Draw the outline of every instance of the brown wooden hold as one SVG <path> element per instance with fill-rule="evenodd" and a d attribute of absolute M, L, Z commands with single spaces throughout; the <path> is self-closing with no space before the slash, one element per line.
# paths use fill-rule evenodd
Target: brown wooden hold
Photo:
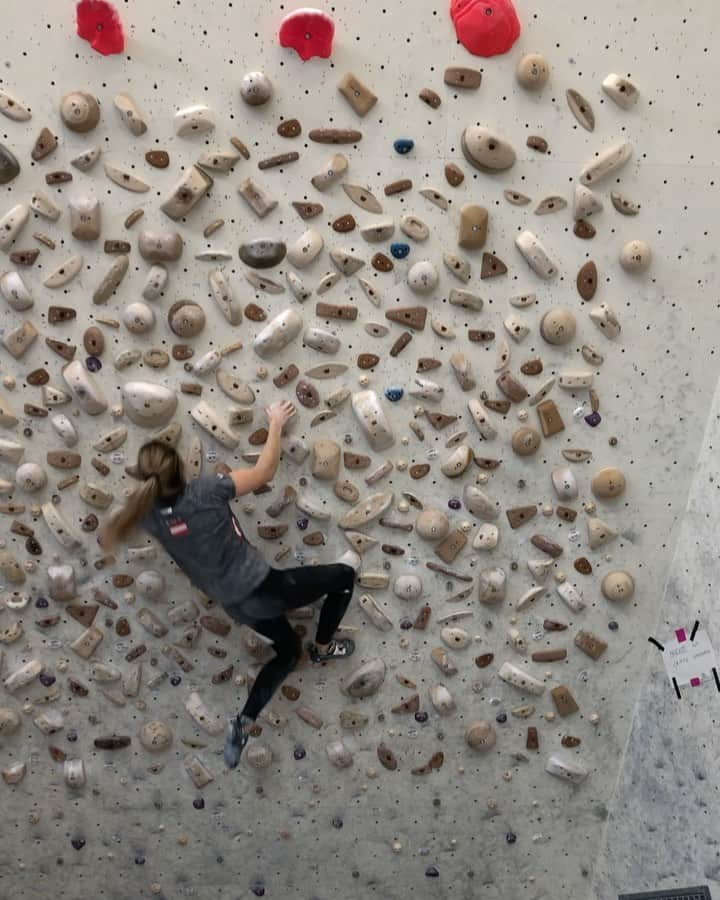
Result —
<path fill-rule="evenodd" d="M 302 127 L 298 119 L 293 118 L 280 122 L 277 128 L 277 132 L 281 137 L 288 138 L 294 138 L 299 136 L 302 132 Z"/>
<path fill-rule="evenodd" d="M 531 539 L 531 544 L 554 559 L 559 558 L 563 553 L 563 547 L 554 541 L 547 537 L 539 534 L 534 534 Z"/>
<path fill-rule="evenodd" d="M 394 264 L 392 260 L 384 254 L 378 251 L 372 258 L 371 263 L 373 267 L 378 271 L 386 273 L 392 271 L 394 268 Z"/>
<path fill-rule="evenodd" d="M 345 321 L 356 321 L 358 314 L 358 308 L 353 305 L 340 305 L 323 302 L 318 302 L 315 309 L 316 315 L 320 318 L 330 318 L 339 319 Z"/>
<path fill-rule="evenodd" d="M 392 346 L 390 350 L 390 356 L 394 358 L 398 356 L 412 340 L 413 336 L 411 332 L 405 332 L 398 337 L 398 338 Z"/>
<path fill-rule="evenodd" d="M 58 306 L 48 306 L 48 322 L 51 324 L 59 324 L 74 320 L 77 316 L 77 312 L 74 308 Z"/>
<path fill-rule="evenodd" d="M 470 342 L 486 343 L 495 339 L 495 332 L 490 330 L 468 329 L 468 338 Z"/>
<path fill-rule="evenodd" d="M 354 144 L 358 142 L 362 139 L 362 132 L 354 129 L 342 129 L 326 128 L 324 129 L 314 129 L 309 132 L 308 136 L 310 140 L 318 143 L 329 144 Z"/>
<path fill-rule="evenodd" d="M 423 373 L 441 367 L 442 365 L 441 361 L 433 358 L 426 357 L 422 357 L 418 359 L 416 371 L 418 373 Z"/>
<path fill-rule="evenodd" d="M 454 163 L 449 163 L 445 165 L 444 171 L 447 182 L 453 187 L 457 187 L 463 183 L 465 176 L 462 170 Z"/>
<path fill-rule="evenodd" d="M 353 231 L 356 227 L 356 219 L 350 214 L 346 214 L 339 217 L 333 221 L 332 226 L 333 230 L 339 233 L 348 233 Z"/>
<path fill-rule="evenodd" d="M 386 319 L 415 329 L 420 331 L 425 328 L 427 316 L 427 307 L 415 306 L 417 307 L 407 307 L 388 310 L 385 314 Z"/>
<path fill-rule="evenodd" d="M 439 431 L 443 430 L 450 425 L 457 421 L 458 417 L 456 416 L 426 409 L 425 412 L 425 416 L 435 429 Z"/>
<path fill-rule="evenodd" d="M 537 506 L 523 506 L 521 507 L 513 508 L 506 510 L 506 515 L 512 529 L 516 529 L 530 521 L 537 515 Z"/>
<path fill-rule="evenodd" d="M 409 179 L 401 179 L 385 186 L 384 190 L 385 196 L 392 196 L 412 189 L 414 183 Z"/>
<path fill-rule="evenodd" d="M 444 83 L 449 86 L 457 88 L 472 90 L 479 88 L 482 80 L 482 75 L 481 71 L 471 68 L 465 67 L 449 67 L 445 69 L 444 78 Z"/>
<path fill-rule="evenodd" d="M 10 262 L 16 265 L 28 267 L 33 265 L 38 258 L 40 253 L 39 249 L 33 249 L 29 250 L 15 250 L 10 253 Z"/>
<path fill-rule="evenodd" d="M 323 212 L 324 208 L 322 204 L 309 202 L 292 202 L 292 206 L 304 221 L 305 220 L 313 218 L 319 215 Z"/>
<path fill-rule="evenodd" d="M 460 528 L 450 532 L 435 549 L 435 553 L 446 563 L 452 563 L 467 543 L 467 536 Z"/>
<path fill-rule="evenodd" d="M 576 281 L 578 292 L 583 300 L 587 302 L 593 299 L 597 290 L 598 282 L 598 274 L 596 265 L 591 259 L 581 267 L 578 273 Z"/>
<path fill-rule="evenodd" d="M 293 363 L 291 363 L 280 373 L 273 379 L 273 383 L 278 389 L 288 385 L 290 383 L 299 376 L 299 368 Z"/>
<path fill-rule="evenodd" d="M 346 451 L 343 454 L 343 461 L 344 467 L 351 470 L 364 469 L 370 466 L 371 462 L 371 457 L 353 452 Z"/>
<path fill-rule="evenodd" d="M 297 150 L 285 153 L 276 155 L 258 162 L 258 168 L 261 170 L 266 170 L 272 168 L 276 168 L 299 160 L 300 156 Z"/>
<path fill-rule="evenodd" d="M 494 254 L 486 252 L 483 254 L 480 279 L 484 280 L 494 278 L 506 274 L 508 270 L 506 264 L 498 257 Z"/>
<path fill-rule="evenodd" d="M 170 157 L 166 150 L 150 150 L 145 153 L 145 160 L 152 166 L 156 168 L 164 169 L 168 167 L 170 163 Z"/>
<path fill-rule="evenodd" d="M 577 511 L 567 507 L 561 506 L 556 507 L 556 513 L 563 521 L 570 522 L 574 522 L 577 516 Z"/>

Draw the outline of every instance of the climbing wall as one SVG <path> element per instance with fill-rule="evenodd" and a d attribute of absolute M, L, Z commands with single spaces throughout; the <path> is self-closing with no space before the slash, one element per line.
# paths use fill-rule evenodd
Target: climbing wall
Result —
<path fill-rule="evenodd" d="M 358 897 L 584 898 L 606 816 L 714 383 L 716 123 L 705 111 L 706 86 L 716 83 L 711 2 L 686 10 L 658 4 L 518 3 L 523 32 L 508 54 L 482 59 L 458 44 L 447 4 L 428 0 L 338 4 L 324 9 L 336 27 L 333 55 L 303 60 L 276 37 L 291 4 L 117 3 L 127 36 L 125 52 L 102 57 L 76 35 L 73 4 L 9 1 L 0 82 L 0 377 L 0 573 L 0 764 L 6 827 L 0 855 L 0 898 L 117 898 Z M 222 766 L 222 720 L 242 703 L 268 648 L 195 591 L 153 544 L 138 537 L 125 552 L 105 557 L 94 539 L 98 525 L 132 488 L 136 450 L 156 434 L 179 448 L 192 474 L 253 463 L 265 437 L 264 406 L 281 395 L 297 403 L 273 485 L 234 504 L 247 535 L 276 566 L 311 565 L 358 552 L 358 584 L 344 629 L 358 643 L 354 660 L 315 669 L 304 659 L 262 716 L 237 771 Z M 292 618 L 302 637 L 313 637 L 314 608 Z"/>

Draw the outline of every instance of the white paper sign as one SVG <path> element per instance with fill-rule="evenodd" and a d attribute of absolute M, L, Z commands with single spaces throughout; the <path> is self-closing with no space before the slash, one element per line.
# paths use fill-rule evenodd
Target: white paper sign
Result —
<path fill-rule="evenodd" d="M 678 685 L 690 685 L 697 686 L 712 676 L 712 669 L 718 667 L 716 655 L 706 632 L 699 625 L 691 642 L 690 637 L 691 632 L 687 632 L 683 629 L 678 629 L 670 641 L 666 641 L 664 645 L 663 660 L 669 679 L 675 679 Z"/>

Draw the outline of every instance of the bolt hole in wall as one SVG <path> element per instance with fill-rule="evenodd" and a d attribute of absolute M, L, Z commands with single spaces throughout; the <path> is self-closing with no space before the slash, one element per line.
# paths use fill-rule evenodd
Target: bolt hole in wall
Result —
<path fill-rule="evenodd" d="M 353 844 L 365 893 L 408 889 L 425 896 L 485 889 L 501 896 L 584 896 L 602 822 L 571 830 L 592 797 L 610 803 L 617 747 L 623 744 L 643 660 L 630 650 L 651 631 L 673 534 L 712 386 L 714 309 L 666 262 L 678 256 L 702 285 L 710 276 L 706 166 L 713 165 L 710 123 L 679 119 L 708 77 L 673 79 L 661 64 L 690 33 L 676 10 L 636 16 L 621 29 L 611 12 L 563 1 L 551 10 L 517 5 L 524 31 L 505 55 L 474 57 L 456 38 L 449 7 L 425 0 L 331 7 L 336 33 L 332 57 L 303 60 L 276 38 L 288 5 L 210 10 L 169 0 L 147 5 L 116 3 L 127 33 L 126 53 L 102 57 L 76 36 L 72 7 L 43 9 L 39 30 L 13 6 L 6 23 L 9 46 L 27 47 L 3 68 L 0 82 L 3 267 L 0 501 L 10 527 L 2 550 L 1 679 L 11 678 L 0 718 L 7 809 L 21 823 L 35 804 L 40 821 L 17 826 L 17 869 L 7 872 L 9 895 L 27 896 L 30 870 L 39 890 L 75 897 L 75 882 L 57 878 L 58 866 L 94 853 L 102 863 L 89 891 L 112 897 L 115 866 L 127 893 L 201 897 L 240 889 L 225 860 L 254 853 L 264 874 L 246 877 L 246 890 L 305 897 L 318 841 L 343 862 Z M 359 643 L 355 658 L 313 676 L 305 660 L 286 683 L 302 685 L 297 701 L 278 691 L 237 772 L 223 771 L 222 716 L 236 709 L 265 656 L 257 639 L 191 588 L 173 563 L 139 534 L 128 552 L 106 560 L 83 527 L 116 509 L 135 480 L 125 472 L 145 438 L 164 432 L 196 471 L 249 464 L 260 447 L 263 407 L 279 394 L 294 399 L 302 377 L 316 406 L 299 406 L 272 488 L 235 504 L 250 539 L 277 566 L 334 561 L 363 533 L 360 572 L 345 628 Z M 465 864 L 477 838 L 494 864 L 472 879 Z M 276 868 L 270 835 L 295 850 L 294 870 Z M 57 450 L 80 454 L 73 481 L 47 457 Z M 162 722 L 171 752 L 152 749 L 144 725 Z M 166 817 L 153 802 L 153 789 L 178 796 L 176 816 Z M 504 26 L 507 4 L 463 4 Z M 339 436 L 348 432 L 362 461 L 356 469 L 343 458 Z M 300 497 L 274 517 L 266 511 L 289 485 Z M 110 454 L 94 445 L 118 426 L 128 431 Z M 106 348 L 85 356 L 88 326 L 100 328 Z M 579 294 L 581 266 L 596 264 L 590 298 Z M 37 831 L 55 819 L 68 829 L 36 846 Z M 127 735 L 131 748 L 100 749 L 93 741 Z M 14 523 L 30 529 L 42 552 L 30 554 Z M 699 53 L 687 65 L 698 77 L 716 63 Z M 243 805 L 242 822 L 224 811 L 228 791 Z M 683 429 L 666 426 L 665 409 L 682 409 Z M 278 542 L 259 533 L 269 524 L 289 526 Z M 112 642 L 122 617 L 129 623 L 128 645 Z M 397 522 L 412 527 L 402 547 L 392 543 Z M 526 376 L 520 365 L 530 356 L 541 359 L 541 371 Z M 321 716 L 319 729 L 297 713 L 303 705 Z M 416 716 L 393 709 L 418 694 Z M 22 610 L 4 599 L 14 590 L 29 597 Z M 371 494 L 382 497 L 370 518 L 361 511 Z M 27 376 L 42 366 L 49 377 L 43 386 Z M 380 357 L 370 369 L 359 367 L 360 353 Z M 162 860 L 182 846 L 174 873 Z M 83 760 L 80 800 L 72 767 Z M 301 129 L 293 138 L 279 130 L 293 119 Z M 315 622 L 292 618 L 309 639 Z M 295 140 L 299 158 L 277 162 Z M 108 857 L 104 834 L 121 836 Z M 207 815 L 218 818 L 209 850 Z M 287 802 L 290 783 L 303 803 Z M 130 244 L 122 255 L 104 242 Z"/>

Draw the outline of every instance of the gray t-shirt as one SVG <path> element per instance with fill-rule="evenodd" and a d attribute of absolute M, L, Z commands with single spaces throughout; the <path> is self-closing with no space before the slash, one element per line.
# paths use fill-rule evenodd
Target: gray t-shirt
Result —
<path fill-rule="evenodd" d="M 241 609 L 243 599 L 249 596 L 270 571 L 270 567 L 253 545 L 248 542 L 228 503 L 236 496 L 234 482 L 229 475 L 204 475 L 188 483 L 184 491 L 171 502 L 161 499 L 142 521 L 142 527 L 158 540 L 195 587 L 223 606 L 236 605 Z"/>

